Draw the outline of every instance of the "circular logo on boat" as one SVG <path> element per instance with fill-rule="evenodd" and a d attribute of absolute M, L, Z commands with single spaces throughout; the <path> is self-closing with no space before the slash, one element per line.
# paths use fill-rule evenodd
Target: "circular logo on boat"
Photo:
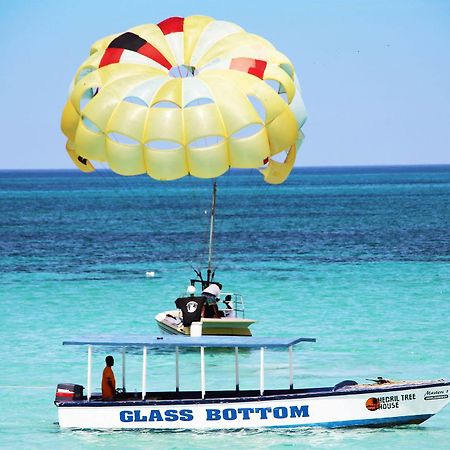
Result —
<path fill-rule="evenodd" d="M 378 399 L 373 397 L 371 398 L 369 398 L 366 402 L 366 408 L 370 411 L 374 411 L 380 408 L 380 403 Z"/>
<path fill-rule="evenodd" d="M 186 304 L 186 308 L 189 313 L 194 313 L 196 310 L 198 306 L 198 303 L 194 301 L 191 301 Z"/>

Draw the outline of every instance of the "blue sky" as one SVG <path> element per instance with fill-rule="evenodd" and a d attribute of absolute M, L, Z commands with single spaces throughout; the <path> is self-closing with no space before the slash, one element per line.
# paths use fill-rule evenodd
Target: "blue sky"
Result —
<path fill-rule="evenodd" d="M 304 127 L 306 137 L 297 160 L 297 166 L 320 166 L 412 164 L 450 164 L 450 1 L 417 0 L 363 1 L 352 0 L 284 1 L 180 1 L 168 0 L 46 1 L 0 0 L 0 14 L 2 58 L 0 64 L 1 107 L 0 112 L 0 169 L 71 168 L 72 164 L 65 152 L 65 139 L 59 128 L 60 116 L 67 97 L 69 84 L 77 68 L 88 55 L 91 44 L 99 38 L 144 23 L 156 23 L 167 17 L 202 14 L 237 23 L 248 31 L 265 37 L 292 60 L 300 79 L 309 118 Z"/>

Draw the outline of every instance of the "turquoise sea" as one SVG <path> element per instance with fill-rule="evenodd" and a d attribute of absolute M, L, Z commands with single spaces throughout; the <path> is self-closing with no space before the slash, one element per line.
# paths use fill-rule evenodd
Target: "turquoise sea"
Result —
<path fill-rule="evenodd" d="M 91 334 L 159 334 L 153 315 L 173 307 L 173 300 L 185 290 L 194 268 L 206 267 L 211 181 L 187 178 L 174 182 L 158 182 L 145 177 L 121 177 L 106 171 L 86 175 L 75 171 L 0 171 L 0 448 L 59 448 L 246 449 L 250 448 L 351 449 L 447 449 L 450 441 L 450 407 L 420 426 L 394 428 L 337 430 L 303 429 L 278 431 L 194 432 L 130 432 L 60 431 L 53 399 L 58 381 L 86 384 L 86 350 L 61 346 L 62 340 Z M 393 379 L 425 379 L 450 378 L 450 166 L 296 169 L 283 186 L 267 186 L 257 172 L 232 172 L 218 179 L 218 204 L 214 253 L 217 276 L 226 290 L 241 292 L 246 300 L 246 316 L 259 320 L 252 328 L 255 335 L 298 336 L 317 337 L 317 343 L 300 345 L 295 352 L 295 385 L 300 387 L 329 386 L 347 378 L 362 382 L 378 376 Z M 208 351 L 207 356 L 207 389 L 234 388 L 234 366 L 232 354 Z M 175 382 L 173 353 L 148 354 L 148 388 L 173 389 Z M 266 387 L 288 387 L 288 356 L 283 352 L 266 352 Z M 199 355 L 191 352 L 181 354 L 181 389 L 199 389 Z M 241 356 L 241 388 L 258 386 L 258 352 L 248 352 Z M 140 357 L 128 356 L 127 390 L 140 387 Z M 94 353 L 94 386 L 99 387 L 105 353 Z M 121 377 L 120 358 L 117 354 L 116 379 Z M 155 278 L 146 278 L 145 271 L 155 271 Z"/>

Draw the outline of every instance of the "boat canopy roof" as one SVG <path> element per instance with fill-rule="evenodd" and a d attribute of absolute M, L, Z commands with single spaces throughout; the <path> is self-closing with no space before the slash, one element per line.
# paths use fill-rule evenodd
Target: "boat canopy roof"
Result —
<path fill-rule="evenodd" d="M 205 336 L 197 337 L 175 336 L 104 336 L 102 337 L 96 336 L 94 337 L 84 337 L 74 340 L 69 340 L 63 341 L 63 345 L 71 345 L 82 346 L 86 345 L 95 346 L 120 347 L 120 348 L 129 347 L 168 348 L 182 347 L 195 348 L 203 347 L 222 348 L 231 348 L 235 347 L 248 348 L 287 348 L 302 342 L 316 342 L 316 338 L 302 337 L 258 337 L 236 336 Z"/>

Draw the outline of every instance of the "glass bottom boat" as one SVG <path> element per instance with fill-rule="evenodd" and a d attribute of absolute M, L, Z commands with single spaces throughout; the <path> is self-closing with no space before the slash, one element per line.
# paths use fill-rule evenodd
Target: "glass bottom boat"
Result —
<path fill-rule="evenodd" d="M 450 384 L 448 380 L 418 381 L 389 381 L 380 377 L 371 384 L 359 384 L 351 380 L 346 380 L 331 387 L 294 388 L 293 371 L 293 346 L 303 342 L 315 342 L 315 338 L 272 338 L 204 336 L 198 337 L 168 336 L 153 337 L 103 338 L 86 338 L 74 341 L 65 341 L 63 345 L 79 345 L 87 347 L 88 361 L 87 392 L 80 384 L 58 384 L 55 402 L 58 410 L 59 424 L 62 428 L 115 429 L 228 429 L 317 427 L 381 427 L 421 423 L 433 416 L 448 404 Z M 108 351 L 114 350 L 122 352 L 122 390 L 113 401 L 103 401 L 100 394 L 92 393 L 92 350 L 98 347 Z M 206 391 L 206 377 L 204 351 L 206 347 L 235 349 L 235 390 Z M 175 357 L 175 389 L 171 392 L 147 391 L 147 350 L 155 350 L 155 356 L 163 349 L 163 357 L 167 358 L 167 350 L 173 350 Z M 287 349 L 289 357 L 289 374 L 290 386 L 286 389 L 266 390 L 264 384 L 264 360 L 265 350 L 274 348 Z M 179 380 L 179 348 L 200 349 L 200 369 L 201 391 L 181 391 Z M 252 390 L 241 390 L 239 383 L 239 349 L 257 349 L 260 353 L 259 387 Z M 142 386 L 140 392 L 127 392 L 125 388 L 125 353 L 135 353 L 137 349 L 142 351 Z"/>

